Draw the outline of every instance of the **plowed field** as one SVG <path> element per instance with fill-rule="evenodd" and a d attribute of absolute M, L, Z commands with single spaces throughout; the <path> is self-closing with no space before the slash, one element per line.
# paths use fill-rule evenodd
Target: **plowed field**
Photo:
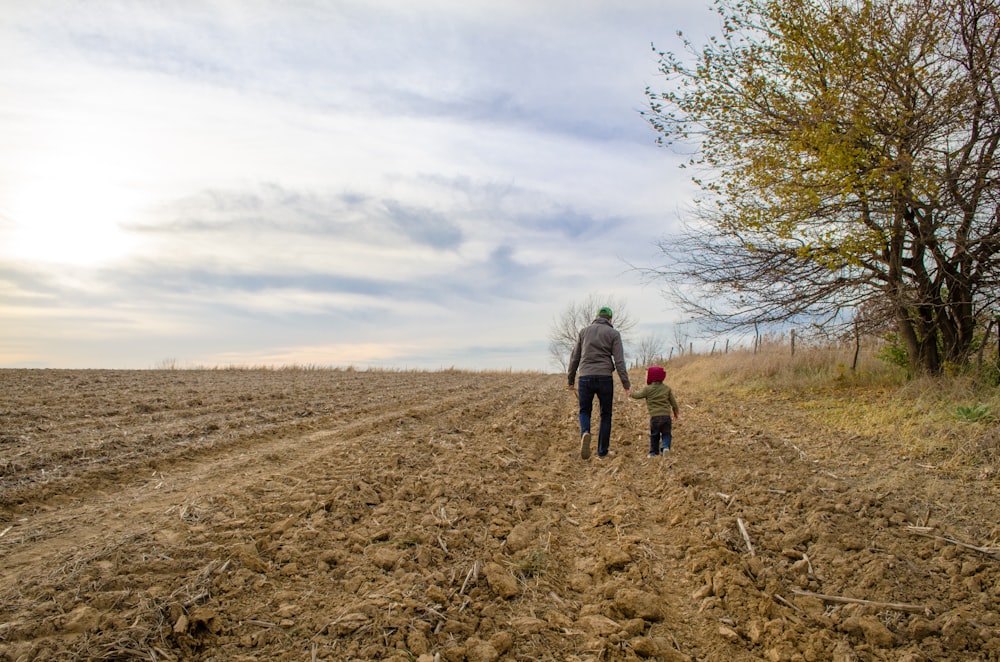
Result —
<path fill-rule="evenodd" d="M 1000 490 L 991 467 L 944 468 L 932 458 L 901 455 L 892 441 L 825 428 L 812 417 L 805 395 L 738 400 L 678 373 L 668 378 L 682 403 L 673 452 L 663 459 L 646 458 L 646 409 L 617 393 L 611 458 L 580 460 L 574 395 L 564 389 L 564 377 L 537 374 L 405 373 L 314 370 L 47 371 L 7 370 L 0 380 L 0 660 L 471 660 L 1000 660 L 1000 562 L 993 544 L 1000 533 Z"/>

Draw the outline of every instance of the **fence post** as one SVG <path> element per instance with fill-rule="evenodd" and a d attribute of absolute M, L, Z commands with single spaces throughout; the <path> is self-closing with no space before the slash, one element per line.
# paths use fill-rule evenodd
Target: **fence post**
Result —
<path fill-rule="evenodd" d="M 794 356 L 795 350 L 795 330 L 791 328 L 790 333 L 790 340 L 791 352 L 791 356 Z"/>
<path fill-rule="evenodd" d="M 856 317 L 854 321 L 855 348 L 851 371 L 856 372 L 859 357 L 860 347 L 860 340 L 859 323 Z"/>

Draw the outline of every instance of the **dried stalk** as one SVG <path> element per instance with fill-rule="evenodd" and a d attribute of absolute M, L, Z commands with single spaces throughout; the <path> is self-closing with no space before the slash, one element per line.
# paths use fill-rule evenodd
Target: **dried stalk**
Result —
<path fill-rule="evenodd" d="M 979 552 L 995 558 L 1000 558 L 1000 548 L 992 547 L 981 547 L 962 542 L 951 538 L 933 535 L 926 533 L 927 527 L 911 527 L 907 528 L 914 534 L 933 539 L 947 542 L 963 548 Z"/>
<path fill-rule="evenodd" d="M 930 614 L 930 608 L 920 605 L 904 603 L 892 603 L 845 597 L 822 594 L 795 589 L 791 589 L 791 593 L 802 596 L 817 598 L 827 602 L 851 604 L 861 604 L 873 606 L 886 609 L 890 609 L 912 613 L 922 613 L 928 615 Z"/>
<path fill-rule="evenodd" d="M 745 524 L 741 518 L 737 518 L 737 524 L 741 534 L 745 542 L 748 549 L 749 554 L 751 557 L 755 556 L 755 551 L 753 546 Z"/>

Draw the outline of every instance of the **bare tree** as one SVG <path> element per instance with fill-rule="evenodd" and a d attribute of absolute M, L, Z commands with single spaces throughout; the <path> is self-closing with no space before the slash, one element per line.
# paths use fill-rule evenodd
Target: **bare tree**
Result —
<path fill-rule="evenodd" d="M 572 302 L 554 319 L 549 335 L 549 349 L 551 360 L 564 371 L 568 368 L 569 358 L 576 344 L 580 331 L 593 322 L 599 309 L 605 306 L 613 310 L 613 325 L 621 333 L 626 359 L 629 355 L 629 335 L 637 323 L 629 314 L 625 300 L 615 296 L 605 296 L 598 293 L 591 293 L 584 299 Z"/>
<path fill-rule="evenodd" d="M 638 341 L 635 345 L 634 357 L 637 366 L 647 366 L 652 365 L 659 359 L 663 358 L 665 353 L 666 344 L 663 338 L 657 334 L 649 334 L 638 339 Z"/>
<path fill-rule="evenodd" d="M 673 329 L 674 341 L 679 357 L 686 353 L 690 337 L 683 324 L 675 324 Z"/>

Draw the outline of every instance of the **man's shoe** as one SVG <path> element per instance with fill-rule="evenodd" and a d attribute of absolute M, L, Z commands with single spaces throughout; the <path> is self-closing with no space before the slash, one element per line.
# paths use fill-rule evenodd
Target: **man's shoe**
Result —
<path fill-rule="evenodd" d="M 659 454 L 654 452 L 649 452 L 647 456 L 649 458 L 654 458 L 659 456 Z"/>
<path fill-rule="evenodd" d="M 585 460 L 589 458 L 591 454 L 590 444 L 591 444 L 591 432 L 586 432 L 582 434 L 581 441 L 581 458 Z"/>

